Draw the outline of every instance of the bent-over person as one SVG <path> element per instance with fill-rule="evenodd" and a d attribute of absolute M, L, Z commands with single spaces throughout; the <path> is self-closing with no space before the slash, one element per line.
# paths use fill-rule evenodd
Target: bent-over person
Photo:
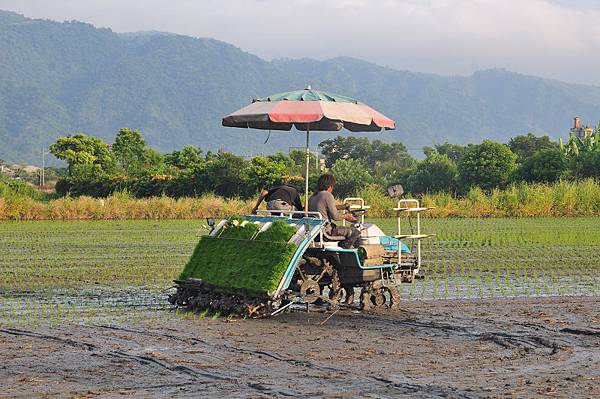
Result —
<path fill-rule="evenodd" d="M 262 190 L 252 212 L 254 215 L 264 199 L 268 210 L 295 211 L 300 211 L 304 209 L 298 191 L 293 187 L 284 184 L 273 188 L 269 190 Z"/>

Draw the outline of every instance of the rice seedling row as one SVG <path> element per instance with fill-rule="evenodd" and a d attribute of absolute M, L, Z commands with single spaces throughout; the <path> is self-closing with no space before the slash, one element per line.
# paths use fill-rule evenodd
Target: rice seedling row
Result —
<path fill-rule="evenodd" d="M 161 221 L 25 222 L 0 223 L 0 325 L 39 322 L 88 321 L 134 317 L 136 310 L 167 310 L 165 291 L 187 262 L 200 236 L 206 233 L 202 221 L 194 220 Z M 600 218 L 498 219 L 426 219 L 423 227 L 438 236 L 423 243 L 423 279 L 401 287 L 403 297 L 409 299 L 463 299 L 577 295 L 596 296 L 600 294 Z M 390 234 L 395 231 L 395 219 L 373 220 Z"/>
<path fill-rule="evenodd" d="M 406 290 L 410 297 L 431 299 L 444 298 L 501 298 L 567 295 L 600 295 L 600 228 L 600 218 L 551 218 L 529 219 L 508 218 L 504 219 L 429 219 L 424 222 L 427 230 L 437 234 L 433 240 L 423 242 L 424 262 L 422 272 L 424 279 L 415 281 L 415 288 Z M 396 224 L 390 220 L 374 220 L 389 233 L 393 233 Z"/>

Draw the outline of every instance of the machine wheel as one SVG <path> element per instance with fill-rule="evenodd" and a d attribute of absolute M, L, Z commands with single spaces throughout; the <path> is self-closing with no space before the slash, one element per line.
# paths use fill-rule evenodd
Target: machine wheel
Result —
<path fill-rule="evenodd" d="M 310 279 L 306 279 L 300 287 L 300 292 L 301 296 L 306 303 L 313 303 L 318 300 L 321 293 L 321 289 L 317 281 Z"/>
<path fill-rule="evenodd" d="M 394 286 L 390 286 L 392 287 L 388 287 L 384 288 L 388 291 L 390 298 L 390 303 L 389 305 L 390 309 L 399 309 L 400 307 L 400 299 L 401 299 L 398 287 Z"/>
<path fill-rule="evenodd" d="M 331 284 L 328 286 L 329 290 L 329 298 L 333 304 L 337 305 L 341 302 L 343 295 L 343 289 L 340 285 L 340 280 L 339 275 L 337 270 L 333 269 L 331 279 Z"/>
<path fill-rule="evenodd" d="M 346 285 L 342 287 L 342 289 L 345 293 L 345 304 L 350 305 L 354 303 L 355 296 L 354 291 L 354 287 L 350 285 Z"/>
<path fill-rule="evenodd" d="M 380 307 L 384 306 L 387 300 L 385 294 L 386 290 L 381 281 L 376 281 L 372 283 L 370 290 L 371 295 L 370 299 L 372 303 L 375 307 Z"/>
<path fill-rule="evenodd" d="M 372 294 L 371 293 L 371 288 L 372 287 L 368 286 L 362 289 L 360 296 L 360 309 L 363 310 L 370 310 L 373 306 L 371 299 Z"/>
<path fill-rule="evenodd" d="M 380 307 L 384 306 L 386 302 L 385 291 L 384 289 L 379 289 L 379 290 L 372 294 L 370 300 L 371 298 L 371 301 L 375 307 Z"/>
<path fill-rule="evenodd" d="M 400 297 L 397 287 L 393 286 L 384 286 L 381 281 L 376 281 L 362 288 L 360 299 L 360 306 L 362 310 L 368 310 L 377 307 L 383 307 L 385 306 L 391 309 L 399 309 Z"/>

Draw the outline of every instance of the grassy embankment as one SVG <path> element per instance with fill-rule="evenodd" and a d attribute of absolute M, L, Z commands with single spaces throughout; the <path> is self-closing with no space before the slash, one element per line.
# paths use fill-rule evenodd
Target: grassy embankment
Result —
<path fill-rule="evenodd" d="M 197 198 L 187 198 L 175 199 L 167 197 L 158 197 L 142 199 L 135 199 L 126 194 L 116 194 L 108 198 L 100 199 L 85 197 L 44 200 L 27 195 L 0 191 L 0 220 L 115 220 L 138 219 L 194 219 L 208 217 L 221 217 L 229 215 L 249 213 L 255 200 L 225 199 L 212 195 L 207 195 Z M 488 193 L 476 188 L 461 197 L 445 193 L 425 194 L 418 197 L 423 205 L 436 208 L 428 214 L 432 217 L 546 217 L 569 216 L 600 216 L 600 183 L 590 179 L 576 182 L 562 181 L 552 185 L 542 184 L 518 184 L 503 190 L 498 189 Z M 381 192 L 380 188 L 372 186 L 365 189 L 359 194 L 371 207 L 369 217 L 389 217 L 394 216 L 393 208 L 396 204 L 396 200 L 389 198 Z"/>

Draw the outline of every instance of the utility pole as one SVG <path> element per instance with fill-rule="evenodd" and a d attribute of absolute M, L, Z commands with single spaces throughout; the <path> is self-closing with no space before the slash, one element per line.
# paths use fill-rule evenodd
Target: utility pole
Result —
<path fill-rule="evenodd" d="M 42 159 L 42 167 L 40 173 L 40 188 L 43 188 L 45 185 L 45 156 L 48 152 L 47 153 L 43 147 L 42 147 L 41 151 Z"/>

